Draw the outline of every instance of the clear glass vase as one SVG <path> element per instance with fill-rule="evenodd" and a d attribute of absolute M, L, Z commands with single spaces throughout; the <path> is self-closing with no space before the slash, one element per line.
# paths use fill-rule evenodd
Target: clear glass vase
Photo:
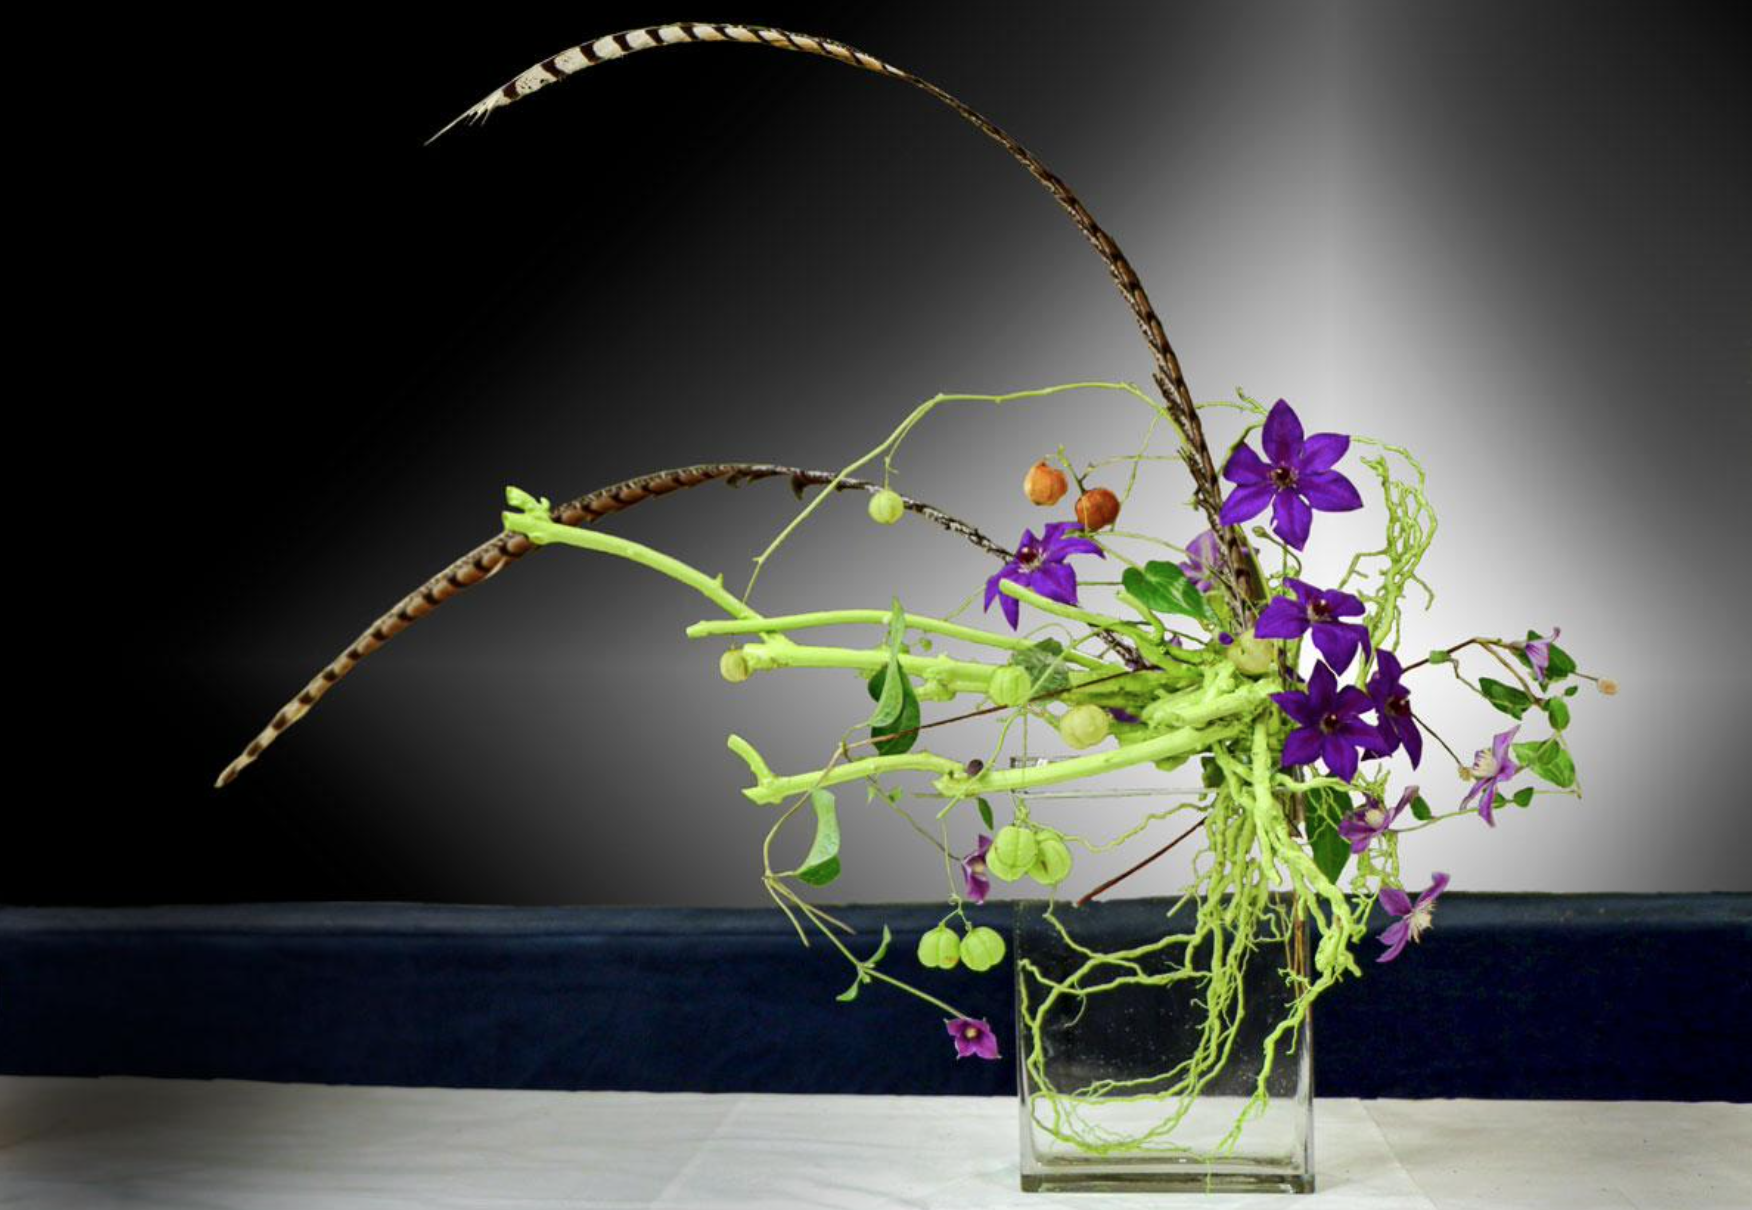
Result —
<path fill-rule="evenodd" d="M 1098 901 L 1079 908 L 1030 899 L 1017 904 L 1015 924 L 1022 1190 L 1312 1192 L 1312 1077 L 1309 1020 L 1292 1028 L 1285 1022 L 1296 984 L 1308 969 L 1307 926 L 1286 896 L 1275 896 L 1264 919 L 1244 938 L 1221 926 L 1196 928 L 1197 907 L 1164 899 Z M 1226 955 L 1224 975 L 1213 981 L 1208 972 L 1216 955 Z M 1245 963 L 1236 964 L 1238 944 L 1246 949 Z"/>

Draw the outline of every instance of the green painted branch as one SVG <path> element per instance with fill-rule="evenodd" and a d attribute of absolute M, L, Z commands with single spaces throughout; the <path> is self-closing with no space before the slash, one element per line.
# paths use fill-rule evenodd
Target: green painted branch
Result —
<path fill-rule="evenodd" d="M 846 609 L 750 619 L 714 620 L 701 621 L 687 628 L 686 634 L 692 638 L 758 633 L 769 633 L 843 625 L 889 625 L 891 610 Z M 924 615 L 908 613 L 906 617 L 906 628 L 1010 651 L 1030 650 L 1035 644 L 1020 637 L 997 634 Z M 1092 670 L 1110 670 L 1114 667 L 1079 651 L 1066 651 L 1065 659 Z"/>
<path fill-rule="evenodd" d="M 825 770 L 790 776 L 774 776 L 752 746 L 738 736 L 731 736 L 728 746 L 748 764 L 757 781 L 757 785 L 743 789 L 743 794 L 754 803 L 771 805 L 780 803 L 795 794 L 897 772 L 927 772 L 943 775 L 963 771 L 963 764 L 924 752 L 895 756 L 878 756 L 836 765 Z"/>
<path fill-rule="evenodd" d="M 936 789 L 947 796 L 966 798 L 1063 783 L 1101 775 L 1137 765 L 1192 754 L 1244 732 L 1243 724 L 1238 721 L 1220 726 L 1204 728 L 1181 728 L 1158 737 L 1088 755 L 1054 761 L 1045 765 L 1006 770 L 987 769 L 970 778 L 959 765 L 952 775 L 938 779 Z"/>
<path fill-rule="evenodd" d="M 735 618 L 756 621 L 762 616 L 725 589 L 720 577 L 711 577 L 686 563 L 636 542 L 607 533 L 561 525 L 543 517 L 524 512 L 506 510 L 502 517 L 506 530 L 525 534 L 536 546 L 557 543 L 617 556 L 645 566 L 693 588 Z"/>

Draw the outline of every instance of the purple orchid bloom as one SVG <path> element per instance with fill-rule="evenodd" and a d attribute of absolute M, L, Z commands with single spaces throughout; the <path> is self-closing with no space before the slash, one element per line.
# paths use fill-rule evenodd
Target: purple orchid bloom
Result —
<path fill-rule="evenodd" d="M 1247 521 L 1271 505 L 1273 509 L 1273 531 L 1296 551 L 1304 548 L 1311 524 L 1311 510 L 1350 511 L 1364 506 L 1359 493 L 1346 476 L 1331 469 L 1347 453 L 1350 437 L 1327 432 L 1304 438 L 1302 423 L 1286 401 L 1277 400 L 1263 426 L 1260 442 L 1271 461 L 1267 464 L 1244 442 L 1234 450 L 1223 470 L 1223 477 L 1238 487 L 1223 504 L 1218 519 L 1225 526 Z"/>
<path fill-rule="evenodd" d="M 1299 579 L 1286 578 L 1284 582 L 1296 594 L 1296 600 L 1281 596 L 1273 599 L 1261 614 L 1254 630 L 1256 638 L 1295 639 L 1312 630 L 1312 642 L 1337 674 L 1344 674 L 1359 648 L 1366 652 L 1370 649 L 1369 631 L 1364 625 L 1338 620 L 1364 614 L 1364 606 L 1356 596 L 1336 590 L 1321 590 Z"/>
<path fill-rule="evenodd" d="M 1286 738 L 1282 761 L 1284 767 L 1307 764 L 1321 758 L 1335 778 L 1348 782 L 1355 776 L 1358 763 L 1358 747 L 1376 753 L 1385 743 L 1377 727 L 1362 720 L 1361 715 L 1374 707 L 1367 694 L 1353 686 L 1338 687 L 1335 674 L 1325 663 L 1319 663 L 1310 677 L 1307 691 L 1290 691 L 1270 695 L 1288 717 L 1301 725 Z"/>
<path fill-rule="evenodd" d="M 1378 649 L 1376 670 L 1368 682 L 1367 691 L 1374 703 L 1378 714 L 1379 729 L 1388 747 L 1379 754 L 1385 757 L 1402 745 L 1415 769 L 1421 761 L 1422 737 L 1411 709 L 1408 690 L 1401 683 L 1403 668 L 1394 653 Z"/>
<path fill-rule="evenodd" d="M 1554 627 L 1551 635 L 1527 641 L 1524 646 L 1524 652 L 1536 675 L 1541 686 L 1547 684 L 1548 676 L 1551 644 L 1561 635 L 1561 627 Z"/>
<path fill-rule="evenodd" d="M 1363 807 L 1341 820 L 1337 829 L 1340 836 L 1350 842 L 1352 854 L 1362 854 L 1375 838 L 1387 831 L 1395 820 L 1418 795 L 1420 787 L 1413 785 L 1407 788 L 1396 805 L 1390 811 L 1385 809 L 1381 801 L 1368 796 Z"/>
<path fill-rule="evenodd" d="M 1402 889 L 1394 887 L 1383 887 L 1378 899 L 1386 910 L 1400 918 L 1378 935 L 1378 940 L 1389 948 L 1376 961 L 1387 962 L 1397 958 L 1408 941 L 1417 942 L 1432 925 L 1435 902 L 1449 884 L 1449 874 L 1438 872 L 1433 875 L 1432 885 L 1422 893 L 1414 904 Z"/>
<path fill-rule="evenodd" d="M 1462 803 L 1463 808 L 1479 798 L 1478 812 L 1487 824 L 1494 827 L 1493 808 L 1499 784 L 1521 771 L 1512 756 L 1511 744 L 1519 729 L 1518 725 L 1494 737 L 1492 748 L 1478 750 L 1470 770 L 1476 782 Z"/>
<path fill-rule="evenodd" d="M 1207 530 L 1195 537 L 1186 547 L 1187 561 L 1177 564 L 1201 594 L 1213 592 L 1215 575 L 1220 573 L 1226 566 L 1226 560 L 1221 541 L 1215 532 Z"/>
<path fill-rule="evenodd" d="M 977 1020 L 964 1017 L 958 1017 L 945 1021 L 947 1031 L 954 1041 L 958 1059 L 972 1055 L 989 1060 L 996 1060 L 1000 1058 L 997 1039 L 989 1023 L 982 1019 Z"/>
<path fill-rule="evenodd" d="M 1064 560 L 1072 554 L 1089 552 L 1105 559 L 1105 552 L 1089 538 L 1068 538 L 1063 535 L 1078 527 L 1076 522 L 1056 522 L 1047 525 L 1041 537 L 1037 539 L 1031 530 L 1024 530 L 1014 558 L 987 581 L 983 607 L 988 611 L 994 600 L 1001 599 L 1003 613 L 1013 630 L 1019 627 L 1020 602 L 1012 597 L 1002 595 L 999 590 L 1000 581 L 1010 580 L 1047 598 L 1068 605 L 1078 604 L 1076 573 Z"/>
<path fill-rule="evenodd" d="M 975 851 L 960 861 L 967 889 L 966 899 L 976 904 L 984 904 L 990 889 L 989 874 L 985 859 L 993 838 L 983 833 L 978 836 L 978 845 Z"/>

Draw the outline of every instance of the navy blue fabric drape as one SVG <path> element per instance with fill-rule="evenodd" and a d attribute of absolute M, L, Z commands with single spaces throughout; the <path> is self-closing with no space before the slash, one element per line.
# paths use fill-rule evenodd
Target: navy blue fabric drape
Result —
<path fill-rule="evenodd" d="M 934 1009 L 875 985 L 849 1005 L 834 999 L 851 981 L 850 967 L 824 943 L 805 950 L 777 911 L 652 908 L 510 908 L 373 904 L 294 904 L 134 909 L 0 909 L 0 1073 L 39 1075 L 128 1075 L 460 1087 L 1009 1095 L 1013 1090 L 1010 972 L 922 972 L 911 954 L 917 936 L 942 914 L 936 904 L 838 908 L 859 931 L 852 949 L 868 954 L 886 921 L 896 934 L 888 963 L 992 1021 L 1004 1043 L 1005 1061 L 956 1060 Z M 1325 1096 L 1751 1100 L 1752 896 L 1445 895 L 1432 933 L 1395 963 L 1375 967 L 1373 941 L 1361 950 L 1367 976 L 1335 988 L 1315 1009 L 1316 1091 Z M 1124 937 L 1162 909 L 1144 900 L 1098 905 L 1097 922 Z M 1007 932 L 1009 911 L 995 903 L 975 916 Z"/>

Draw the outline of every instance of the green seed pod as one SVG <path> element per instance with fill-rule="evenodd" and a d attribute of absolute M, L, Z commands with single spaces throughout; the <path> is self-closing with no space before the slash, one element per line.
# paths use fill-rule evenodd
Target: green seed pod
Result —
<path fill-rule="evenodd" d="M 953 969 L 961 961 L 960 940 L 952 930 L 942 925 L 925 932 L 921 937 L 917 949 L 919 961 L 927 968 L 942 969 Z"/>
<path fill-rule="evenodd" d="M 987 696 L 997 705 L 1007 707 L 1016 707 L 1025 703 L 1030 697 L 1032 688 L 1032 678 L 1025 668 L 1015 665 L 1009 665 L 999 669 L 994 673 L 988 686 Z"/>
<path fill-rule="evenodd" d="M 1002 962 L 1006 949 L 1002 935 L 992 928 L 982 926 L 971 929 L 960 942 L 960 957 L 969 970 L 979 972 L 987 970 Z"/>
<path fill-rule="evenodd" d="M 1245 675 L 1252 677 L 1263 675 L 1276 667 L 1276 644 L 1257 638 L 1249 631 L 1236 637 L 1235 642 L 1227 647 L 1227 656 L 1236 669 Z"/>
<path fill-rule="evenodd" d="M 1070 873 L 1072 866 L 1072 855 L 1067 845 L 1057 833 L 1044 831 L 1036 837 L 1036 858 L 1029 872 L 1036 881 L 1048 886 L 1058 885 Z"/>
<path fill-rule="evenodd" d="M 740 649 L 732 649 L 725 652 L 720 658 L 719 671 L 724 680 L 733 683 L 738 683 L 748 680 L 752 673 L 746 657 Z"/>
<path fill-rule="evenodd" d="M 1104 708 L 1088 703 L 1084 703 L 1071 708 L 1058 722 L 1058 732 L 1067 745 L 1075 749 L 1084 749 L 1092 747 L 1106 739 L 1111 732 L 1111 717 Z"/>
<path fill-rule="evenodd" d="M 884 489 L 872 495 L 868 507 L 869 515 L 876 523 L 884 525 L 895 525 L 905 513 L 905 506 L 901 496 L 892 490 Z"/>
<path fill-rule="evenodd" d="M 1024 875 L 1033 865 L 1036 855 L 1036 841 L 1032 830 L 1022 826 L 1010 825 L 1000 830 L 986 854 L 987 869 L 1003 881 L 1015 881 Z"/>

